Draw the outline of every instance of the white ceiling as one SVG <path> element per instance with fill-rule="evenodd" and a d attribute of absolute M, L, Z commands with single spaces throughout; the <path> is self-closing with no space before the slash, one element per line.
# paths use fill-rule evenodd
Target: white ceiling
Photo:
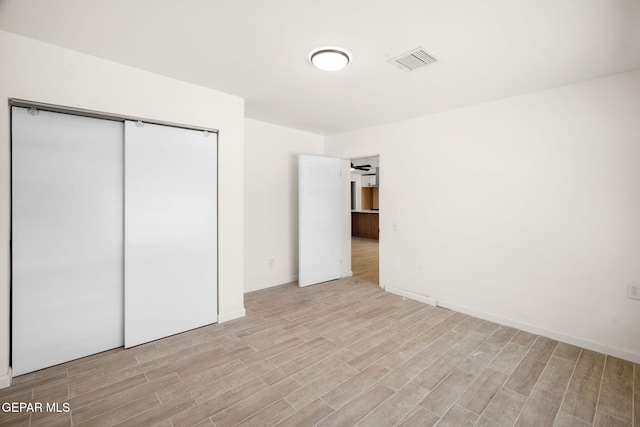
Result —
<path fill-rule="evenodd" d="M 353 130 L 640 68 L 640 0 L 222 0 L 0 0 L 0 29 L 246 98 L 246 117 L 327 135 Z M 308 52 L 319 46 L 342 46 L 353 54 L 352 62 L 345 70 L 333 73 L 316 70 L 308 62 Z M 420 46 L 437 56 L 442 61 L 407 74 L 393 67 L 386 60 Z"/>

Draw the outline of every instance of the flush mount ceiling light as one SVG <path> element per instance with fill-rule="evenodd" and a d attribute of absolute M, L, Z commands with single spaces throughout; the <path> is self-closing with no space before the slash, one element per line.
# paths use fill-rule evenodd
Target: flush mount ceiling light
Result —
<path fill-rule="evenodd" d="M 319 69 L 326 71 L 336 71 L 345 67 L 350 61 L 350 54 L 344 50 L 339 48 L 335 48 L 322 48 L 314 50 L 309 57 L 310 62 Z"/>

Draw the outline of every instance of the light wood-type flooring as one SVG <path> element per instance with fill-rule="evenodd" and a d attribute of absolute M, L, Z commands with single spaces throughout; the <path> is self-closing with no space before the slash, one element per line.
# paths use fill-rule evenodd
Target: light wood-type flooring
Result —
<path fill-rule="evenodd" d="M 355 277 L 303 288 L 290 284 L 246 294 L 247 317 L 225 323 L 205 327 L 127 350 L 120 348 L 16 378 L 11 388 L 0 390 L 0 402 L 56 402 L 69 404 L 70 413 L 0 414 L 1 425 L 86 426 L 270 426 L 472 426 L 575 426 L 640 426 L 640 365 L 633 363 L 390 294 Z"/>
<path fill-rule="evenodd" d="M 379 241 L 375 239 L 364 238 L 360 237 L 352 237 L 351 243 L 352 253 L 352 271 L 353 275 L 374 284 L 379 284 Z"/>

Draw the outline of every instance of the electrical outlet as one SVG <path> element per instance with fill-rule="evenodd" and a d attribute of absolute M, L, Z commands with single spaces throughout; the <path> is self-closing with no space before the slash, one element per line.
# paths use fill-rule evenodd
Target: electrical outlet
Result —
<path fill-rule="evenodd" d="M 268 266 L 269 270 L 273 270 L 274 269 L 275 261 L 276 260 L 270 259 L 272 260 L 268 260 Z"/>
<path fill-rule="evenodd" d="M 629 282 L 627 285 L 627 294 L 628 298 L 640 300 L 640 282 Z"/>

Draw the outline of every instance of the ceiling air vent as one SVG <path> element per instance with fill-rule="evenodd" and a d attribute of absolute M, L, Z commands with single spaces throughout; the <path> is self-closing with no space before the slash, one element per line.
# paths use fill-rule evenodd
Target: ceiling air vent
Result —
<path fill-rule="evenodd" d="M 388 60 L 387 62 L 407 72 L 410 72 L 438 61 L 436 58 L 421 47 L 408 52 Z"/>

